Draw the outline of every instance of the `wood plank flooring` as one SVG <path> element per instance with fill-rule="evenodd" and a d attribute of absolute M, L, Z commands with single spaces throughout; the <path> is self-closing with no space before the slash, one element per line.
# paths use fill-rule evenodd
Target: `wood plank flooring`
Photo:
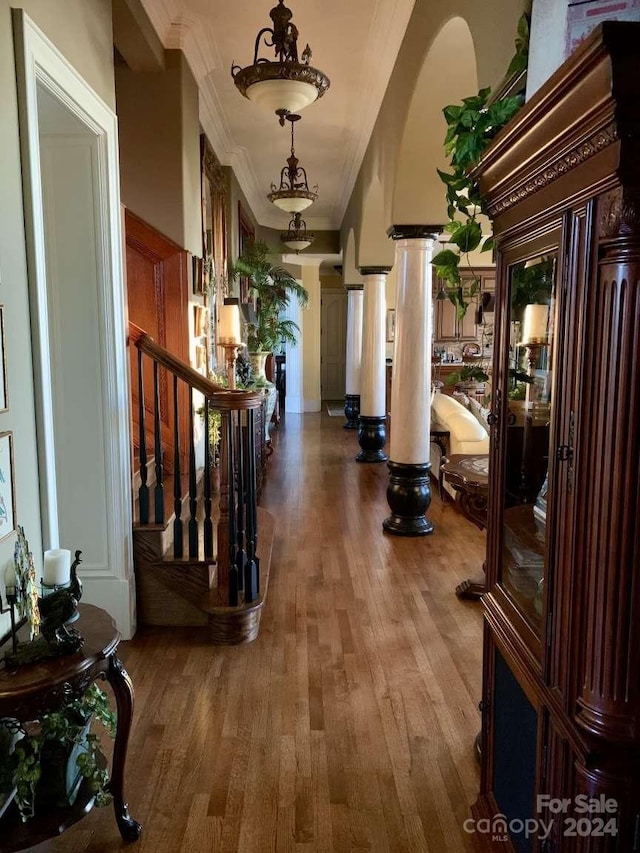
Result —
<path fill-rule="evenodd" d="M 136 705 L 125 787 L 132 816 L 144 825 L 140 842 L 128 848 L 139 853 L 346 853 L 353 851 L 412 853 L 473 850 L 472 838 L 462 830 L 480 783 L 472 747 L 479 725 L 482 644 L 480 605 L 457 600 L 455 585 L 477 570 L 484 556 L 485 537 L 449 505 L 442 507 L 435 488 L 429 515 L 437 528 L 433 536 L 410 540 L 383 534 L 381 524 L 386 514 L 387 467 L 356 464 L 357 435 L 342 429 L 342 420 L 322 413 L 301 416 L 288 413 L 273 434 L 274 451 L 260 502 L 276 517 L 272 574 L 259 637 L 253 644 L 229 648 L 211 647 L 196 629 L 146 629 L 120 649 L 136 689 Z M 110 808 L 96 810 L 60 838 L 32 850 L 103 853 L 123 848 Z"/>

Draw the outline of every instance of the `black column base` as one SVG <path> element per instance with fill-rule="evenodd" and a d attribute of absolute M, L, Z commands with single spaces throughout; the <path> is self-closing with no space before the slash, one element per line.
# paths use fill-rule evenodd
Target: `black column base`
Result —
<path fill-rule="evenodd" d="M 356 457 L 356 462 L 364 462 L 373 463 L 384 462 L 388 460 L 388 456 L 382 450 L 386 442 L 386 416 L 370 417 L 359 415 L 358 438 L 361 450 Z"/>
<path fill-rule="evenodd" d="M 345 424 L 343 426 L 344 429 L 358 429 L 359 424 L 360 402 L 360 395 L 346 395 L 344 409 L 346 420 Z"/>
<path fill-rule="evenodd" d="M 435 526 L 424 516 L 431 502 L 431 491 L 429 477 L 431 463 L 415 464 L 397 463 L 390 460 L 388 467 L 390 472 L 387 490 L 387 500 L 392 513 L 383 523 L 383 529 L 395 535 L 416 537 L 427 535 L 433 532 Z"/>

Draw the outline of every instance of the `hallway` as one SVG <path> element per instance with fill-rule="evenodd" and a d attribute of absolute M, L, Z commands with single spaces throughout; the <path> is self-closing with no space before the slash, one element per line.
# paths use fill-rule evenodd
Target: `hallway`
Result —
<path fill-rule="evenodd" d="M 456 599 L 455 584 L 476 571 L 484 556 L 484 536 L 435 495 L 429 513 L 437 532 L 423 540 L 383 536 L 381 523 L 386 514 L 387 466 L 356 464 L 357 435 L 342 429 L 343 419 L 322 414 L 287 414 L 273 434 L 274 449 L 260 503 L 277 519 L 271 578 L 258 641 L 244 647 L 211 647 L 193 630 L 146 629 L 120 648 L 137 694 L 125 790 L 132 815 L 144 825 L 142 838 L 130 851 L 162 853 L 218 851 L 225 853 L 388 851 L 470 851 L 474 848 L 462 825 L 478 792 L 479 774 L 472 747 L 479 725 L 482 643 L 480 605 Z M 122 847 L 111 809 L 96 810 L 58 840 L 33 850 L 112 852 Z"/>

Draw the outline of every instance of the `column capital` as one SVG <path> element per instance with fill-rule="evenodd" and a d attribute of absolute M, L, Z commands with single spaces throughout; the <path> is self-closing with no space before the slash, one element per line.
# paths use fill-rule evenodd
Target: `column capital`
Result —
<path fill-rule="evenodd" d="M 359 268 L 360 274 L 364 276 L 373 275 L 386 275 L 391 271 L 392 267 L 390 266 L 363 266 Z"/>
<path fill-rule="evenodd" d="M 397 224 L 391 226 L 387 231 L 388 237 L 395 241 L 405 239 L 435 239 L 442 232 L 444 225 L 418 224 L 409 225 Z"/>
<path fill-rule="evenodd" d="M 363 290 L 363 285 L 364 284 L 361 283 L 357 284 L 345 284 L 344 286 L 347 291 L 359 291 Z"/>

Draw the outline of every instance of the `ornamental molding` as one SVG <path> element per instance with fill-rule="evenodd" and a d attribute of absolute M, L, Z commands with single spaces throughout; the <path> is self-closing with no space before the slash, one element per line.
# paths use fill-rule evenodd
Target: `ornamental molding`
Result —
<path fill-rule="evenodd" d="M 640 235 L 640 194 L 625 196 L 621 187 L 602 195 L 599 202 L 599 238 L 604 239 Z"/>
<path fill-rule="evenodd" d="M 588 139 L 580 142 L 576 147 L 562 155 L 549 165 L 541 172 L 511 191 L 507 196 L 489 205 L 490 215 L 495 216 L 508 210 L 574 169 L 600 152 L 618 140 L 618 132 L 616 124 L 612 122 L 606 127 L 600 130 Z"/>

